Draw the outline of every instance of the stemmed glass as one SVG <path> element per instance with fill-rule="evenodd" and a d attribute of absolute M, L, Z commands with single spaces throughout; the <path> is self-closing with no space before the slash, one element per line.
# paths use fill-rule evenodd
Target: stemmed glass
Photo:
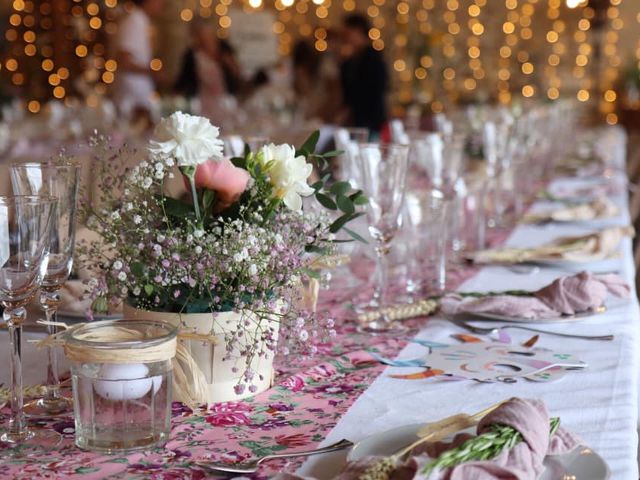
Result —
<path fill-rule="evenodd" d="M 35 446 L 43 448 L 56 444 L 61 439 L 58 434 L 49 430 L 31 430 L 27 426 L 23 408 L 22 349 L 22 325 L 26 318 L 25 306 L 32 300 L 41 284 L 47 269 L 50 234 L 55 225 L 57 200 L 52 197 L 17 196 L 13 197 L 0 197 L 0 303 L 4 308 L 3 317 L 7 324 L 10 344 L 10 358 L 11 410 L 8 428 L 0 437 L 0 455 L 19 455 L 24 446 Z"/>
<path fill-rule="evenodd" d="M 383 312 L 386 305 L 386 298 L 388 269 L 387 260 L 390 249 L 391 243 L 401 224 L 401 214 L 405 190 L 408 161 L 408 146 L 393 144 L 384 145 L 376 144 L 362 144 L 360 148 L 359 156 L 362 172 L 362 184 L 364 192 L 368 197 L 367 217 L 370 235 L 374 239 L 377 261 L 377 283 L 372 300 L 369 305 L 380 310 L 381 314 L 379 318 L 361 327 L 362 331 L 373 333 L 396 333 L 406 329 L 403 325 L 392 321 Z"/>
<path fill-rule="evenodd" d="M 14 193 L 21 195 L 47 195 L 58 199 L 56 214 L 56 228 L 51 231 L 50 251 L 48 265 L 45 276 L 42 282 L 39 301 L 44 310 L 49 334 L 57 333 L 56 321 L 60 300 L 59 290 L 69 277 L 72 268 L 76 226 L 76 201 L 80 166 L 68 163 L 62 164 L 42 163 L 11 164 L 11 176 Z M 48 352 L 47 379 L 47 388 L 45 397 L 25 405 L 25 412 L 31 416 L 49 416 L 69 413 L 73 410 L 72 400 L 60 395 L 60 384 L 58 366 L 57 351 L 55 347 L 49 347 Z"/>

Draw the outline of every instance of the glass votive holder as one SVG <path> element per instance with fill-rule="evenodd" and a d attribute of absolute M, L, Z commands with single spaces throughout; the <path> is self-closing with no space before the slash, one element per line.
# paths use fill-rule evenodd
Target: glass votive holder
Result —
<path fill-rule="evenodd" d="M 88 323 L 67 332 L 64 346 L 66 358 L 71 362 L 75 425 L 75 443 L 79 448 L 105 453 L 124 453 L 161 446 L 169 439 L 171 424 L 172 376 L 172 358 L 176 355 L 177 339 L 177 327 L 163 322 L 144 320 L 115 320 Z"/>

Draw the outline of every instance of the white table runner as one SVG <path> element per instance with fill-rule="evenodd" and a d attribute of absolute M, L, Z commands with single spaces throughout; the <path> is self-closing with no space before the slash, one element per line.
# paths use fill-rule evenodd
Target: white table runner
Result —
<path fill-rule="evenodd" d="M 567 339 L 542 334 L 537 346 L 566 350 L 589 364 L 585 371 L 571 372 L 564 378 L 551 383 L 535 383 L 522 380 L 515 384 L 482 384 L 471 381 L 440 381 L 433 379 L 412 381 L 389 378 L 389 373 L 402 370 L 389 368 L 359 398 L 328 436 L 323 445 L 345 438 L 353 441 L 403 425 L 432 421 L 460 412 L 474 412 L 503 399 L 514 396 L 543 399 L 553 416 L 560 416 L 563 425 L 581 436 L 585 444 L 597 451 L 608 463 L 615 480 L 638 479 L 637 453 L 638 383 L 640 376 L 640 316 L 635 291 L 630 302 L 611 302 L 614 306 L 602 315 L 574 324 L 545 325 L 544 328 L 567 333 L 594 334 L 616 334 L 613 343 Z M 480 291 L 514 289 L 536 289 L 569 272 L 556 268 L 542 268 L 539 273 L 530 275 L 516 273 L 504 267 L 484 267 L 479 274 L 463 284 L 460 291 Z M 624 209 L 620 218 L 577 225 L 519 226 L 506 243 L 510 246 L 527 246 L 543 244 L 555 237 L 585 233 L 610 225 L 625 225 L 629 223 L 626 193 L 612 198 Z M 322 479 L 330 477 L 342 468 L 345 453 L 338 453 L 310 459 L 298 473 Z M 631 240 L 626 238 L 621 245 L 621 257 L 598 265 L 598 271 L 618 271 L 633 287 L 635 279 Z M 445 343 L 456 343 L 449 335 L 465 331 L 435 316 L 419 334 L 419 338 Z M 617 165 L 624 164 L 624 136 L 613 130 L 614 149 Z M 398 358 L 414 358 L 425 353 L 424 347 L 410 343 L 400 354 Z M 515 342 L 532 336 L 526 332 L 508 330 Z"/>

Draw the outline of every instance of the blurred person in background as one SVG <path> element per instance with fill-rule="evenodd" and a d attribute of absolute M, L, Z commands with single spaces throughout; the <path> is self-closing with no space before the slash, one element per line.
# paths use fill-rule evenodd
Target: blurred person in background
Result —
<path fill-rule="evenodd" d="M 320 64 L 320 59 L 319 54 L 311 43 L 304 39 L 300 39 L 295 44 L 292 51 L 292 59 L 293 87 L 295 94 L 296 105 L 305 118 L 316 118 L 323 102 L 325 98 L 323 94 L 323 85 L 319 78 Z"/>
<path fill-rule="evenodd" d="M 150 67 L 153 52 L 151 37 L 151 18 L 160 14 L 164 4 L 164 0 L 132 0 L 130 9 L 119 24 L 118 32 L 115 37 L 115 50 L 118 69 L 115 79 L 113 93 L 114 100 L 122 115 L 134 121 L 146 116 L 148 120 L 152 119 L 156 109 L 154 101 L 154 84 L 153 73 Z"/>
<path fill-rule="evenodd" d="M 214 25 L 204 20 L 196 20 L 192 26 L 192 47 L 187 50 L 183 58 L 183 66 L 176 85 L 176 90 L 188 97 L 198 97 L 200 101 L 200 114 L 208 118 L 216 125 L 222 125 L 225 119 L 225 109 L 222 102 L 227 94 L 223 71 L 219 62 L 220 58 L 218 40 Z"/>
<path fill-rule="evenodd" d="M 228 41 L 224 39 L 218 40 L 219 55 L 219 59 L 223 73 L 226 89 L 228 93 L 237 96 L 243 92 L 245 88 L 245 83 L 241 68 L 236 56 L 235 50 Z"/>
<path fill-rule="evenodd" d="M 343 53 L 345 58 L 341 65 L 340 71 L 343 99 L 343 107 L 342 116 L 345 124 L 349 126 L 369 128 L 373 135 L 377 136 L 385 123 L 387 119 L 386 96 L 389 82 L 387 68 L 381 53 L 373 49 L 369 36 L 370 25 L 367 18 L 360 14 L 353 14 L 345 17 L 343 24 Z"/>

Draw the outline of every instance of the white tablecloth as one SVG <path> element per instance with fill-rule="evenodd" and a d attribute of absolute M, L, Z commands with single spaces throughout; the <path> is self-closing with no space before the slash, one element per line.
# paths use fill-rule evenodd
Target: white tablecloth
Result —
<path fill-rule="evenodd" d="M 603 314 L 578 323 L 547 326 L 561 332 L 588 334 L 616 334 L 613 343 L 566 339 L 541 334 L 538 346 L 571 352 L 590 365 L 585 371 L 573 372 L 558 381 L 547 383 L 520 381 L 515 384 L 483 384 L 470 381 L 439 381 L 434 379 L 411 381 L 390 378 L 388 373 L 400 370 L 388 368 L 355 403 L 328 436 L 323 445 L 345 438 L 354 441 L 398 426 L 436 420 L 460 412 L 472 413 L 503 399 L 514 396 L 543 399 L 553 416 L 559 416 L 564 426 L 580 435 L 586 444 L 595 450 L 608 462 L 615 480 L 638 479 L 637 450 L 638 391 L 640 338 L 638 301 L 634 293 L 630 302 L 611 302 L 614 306 Z M 475 291 L 514 289 L 536 289 L 567 273 L 559 268 L 542 268 L 538 274 L 518 274 L 504 267 L 486 267 L 476 276 L 465 283 L 460 290 Z M 508 240 L 509 246 L 526 246 L 543 244 L 554 237 L 586 233 L 606 225 L 628 225 L 626 194 L 621 194 L 613 199 L 624 209 L 619 218 L 582 225 L 519 226 Z M 300 474 L 327 479 L 343 466 L 344 452 L 310 459 L 301 469 Z M 599 271 L 618 271 L 633 286 L 635 278 L 631 242 L 628 238 L 622 242 L 620 258 L 597 265 Z M 455 343 L 450 334 L 465 332 L 442 318 L 434 317 L 419 334 L 419 338 L 445 343 Z M 624 162 L 624 136 L 615 131 L 609 133 L 615 141 L 611 151 L 618 165 Z M 413 358 L 426 353 L 425 348 L 411 343 L 400 354 L 398 358 Z M 514 341 L 529 338 L 531 334 L 509 330 Z"/>

